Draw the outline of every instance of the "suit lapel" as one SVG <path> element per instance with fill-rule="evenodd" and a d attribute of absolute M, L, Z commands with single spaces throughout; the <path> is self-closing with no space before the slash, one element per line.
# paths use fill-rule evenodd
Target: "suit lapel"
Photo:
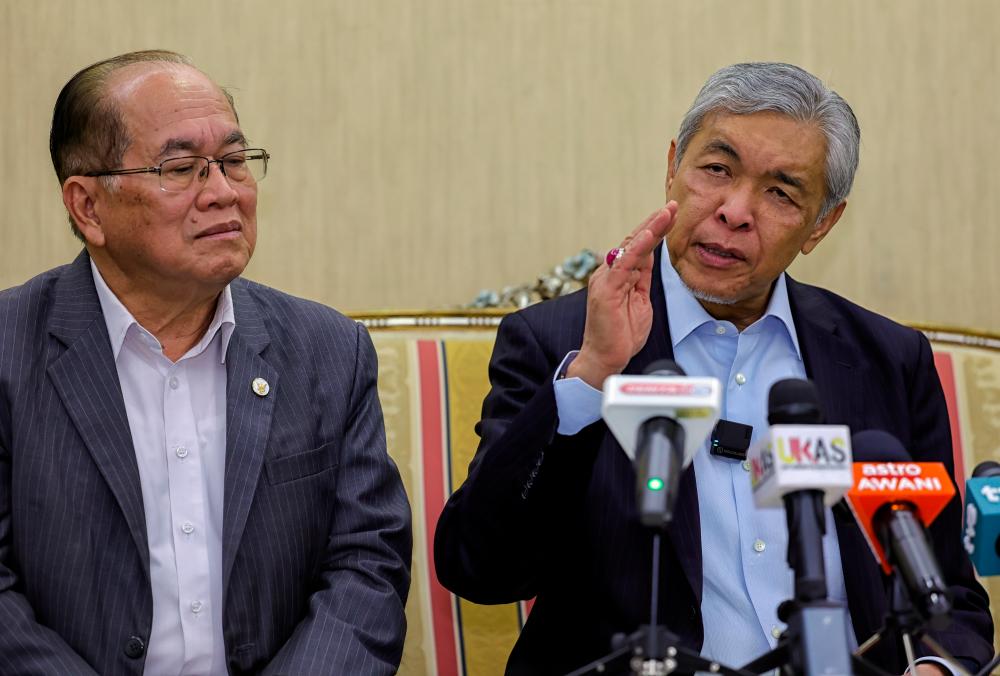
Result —
<path fill-rule="evenodd" d="M 280 396 L 277 371 L 260 356 L 270 342 L 270 338 L 256 302 L 246 288 L 246 283 L 238 279 L 231 284 L 236 322 L 236 326 L 229 344 L 226 360 L 227 382 L 226 447 L 223 529 L 223 589 L 227 589 L 229 579 L 259 480 L 267 443 L 269 437 L 276 396 Z M 256 378 L 263 378 L 271 388 L 265 397 L 255 394 L 251 385 Z"/>
<path fill-rule="evenodd" d="M 143 569 L 148 574 L 149 556 L 139 473 L 123 398 L 107 331 L 93 279 L 89 256 L 84 252 L 70 265 L 55 286 L 52 310 L 48 322 L 48 332 L 67 348 L 48 365 L 47 373 L 69 416 L 120 507 L 143 563 Z"/>
<path fill-rule="evenodd" d="M 700 520 L 695 470 L 693 462 L 681 476 L 673 521 L 667 530 L 671 540 L 676 543 L 675 550 L 696 599 L 700 605 L 702 589 L 702 562 Z M 642 374 L 648 366 L 658 360 L 674 358 L 667 314 L 667 307 L 660 266 L 670 262 L 662 260 L 663 246 L 658 246 L 655 251 L 650 296 L 653 312 L 653 321 L 649 337 L 645 345 L 623 371 L 627 374 Z"/>
<path fill-rule="evenodd" d="M 790 305 L 793 314 L 807 377 L 817 386 L 827 424 L 856 424 L 863 416 L 866 393 L 860 375 L 865 369 L 865 359 L 860 350 L 841 336 L 838 327 L 841 317 L 835 308 L 815 289 L 786 278 Z"/>
<path fill-rule="evenodd" d="M 842 335 L 838 324 L 844 320 L 825 297 L 814 289 L 787 278 L 789 297 L 807 375 L 816 384 L 827 424 L 848 424 L 856 431 L 865 424 L 869 381 L 866 376 L 867 362 L 862 351 Z M 856 636 L 861 640 L 879 628 L 884 610 L 884 591 L 881 572 L 874 560 L 867 552 L 867 544 L 855 523 L 837 518 L 835 521 L 850 615 Z"/>

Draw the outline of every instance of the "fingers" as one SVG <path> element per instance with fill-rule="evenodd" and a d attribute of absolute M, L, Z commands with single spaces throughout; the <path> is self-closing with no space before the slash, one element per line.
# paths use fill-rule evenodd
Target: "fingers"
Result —
<path fill-rule="evenodd" d="M 627 242 L 629 241 L 646 228 L 663 212 L 664 207 L 653 212 L 641 223 L 628 234 L 624 241 Z"/>
<path fill-rule="evenodd" d="M 657 214 L 657 215 L 649 225 L 649 229 L 653 234 L 656 240 L 659 241 L 669 233 L 673 226 L 676 219 L 677 212 L 679 207 L 677 201 L 671 200 Z"/>
<path fill-rule="evenodd" d="M 670 201 L 662 208 L 654 212 L 629 234 L 625 238 L 621 246 L 627 251 L 614 263 L 613 268 L 626 267 L 626 258 L 633 252 L 637 258 L 642 259 L 649 255 L 669 232 L 674 222 L 678 207 L 676 201 Z M 649 237 L 643 237 L 644 233 L 649 233 Z"/>

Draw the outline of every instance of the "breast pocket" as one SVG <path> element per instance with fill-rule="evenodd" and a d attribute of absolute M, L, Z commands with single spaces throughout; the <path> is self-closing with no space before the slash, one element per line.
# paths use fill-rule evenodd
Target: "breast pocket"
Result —
<path fill-rule="evenodd" d="M 265 462 L 265 472 L 269 484 L 276 485 L 314 476 L 336 467 L 338 463 L 338 450 L 335 442 L 330 442 L 318 448 L 296 454 L 274 458 Z"/>

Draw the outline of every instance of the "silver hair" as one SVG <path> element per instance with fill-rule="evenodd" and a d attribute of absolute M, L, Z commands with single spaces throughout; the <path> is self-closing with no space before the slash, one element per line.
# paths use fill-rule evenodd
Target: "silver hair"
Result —
<path fill-rule="evenodd" d="M 859 161 L 860 127 L 850 105 L 835 92 L 829 89 L 817 78 L 799 67 L 785 63 L 759 62 L 735 64 L 719 70 L 708 79 L 684 117 L 679 130 L 673 170 L 678 168 L 688 145 L 708 115 L 719 112 L 738 115 L 746 115 L 763 112 L 777 112 L 796 120 L 816 123 L 826 138 L 825 197 L 817 219 L 817 223 L 848 197 Z"/>

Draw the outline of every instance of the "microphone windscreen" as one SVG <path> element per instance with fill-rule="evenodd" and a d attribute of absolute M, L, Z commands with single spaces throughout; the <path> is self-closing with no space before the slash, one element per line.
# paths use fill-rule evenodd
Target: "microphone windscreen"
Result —
<path fill-rule="evenodd" d="M 662 359 L 654 362 L 647 367 L 644 371 L 644 375 L 668 376 L 686 376 L 685 372 L 677 363 L 672 360 L 666 359 Z"/>
<path fill-rule="evenodd" d="M 791 378 L 777 381 L 771 386 L 768 397 L 768 421 L 769 425 L 792 424 L 821 424 L 823 420 L 818 394 L 815 386 L 810 380 Z"/>
<path fill-rule="evenodd" d="M 863 430 L 852 435 L 852 443 L 853 459 L 855 463 L 862 462 L 892 462 L 901 463 L 912 462 L 912 459 L 899 440 L 894 435 L 882 430 Z"/>
<path fill-rule="evenodd" d="M 974 478 L 985 478 L 1000 477 L 1000 463 L 988 460 L 977 465 L 973 471 L 972 476 Z"/>

